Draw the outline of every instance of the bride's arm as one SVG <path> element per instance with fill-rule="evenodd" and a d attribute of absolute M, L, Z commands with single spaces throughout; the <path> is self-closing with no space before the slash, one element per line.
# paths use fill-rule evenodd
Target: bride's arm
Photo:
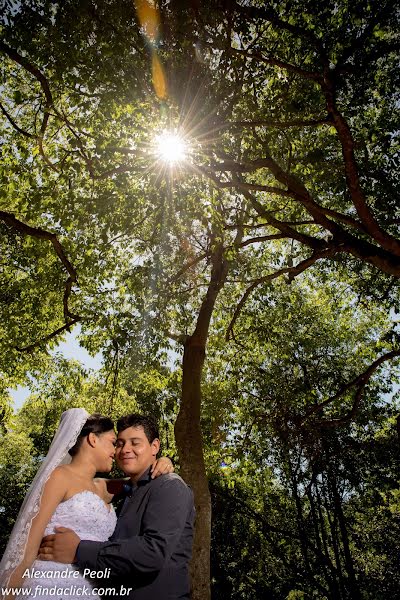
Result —
<path fill-rule="evenodd" d="M 103 492 L 102 493 L 104 500 L 108 503 L 112 501 L 113 497 L 121 492 L 124 484 L 130 482 L 130 478 L 108 479 L 98 478 L 94 481 L 99 483 L 102 487 Z M 171 459 L 168 457 L 162 456 L 153 465 L 150 477 L 155 478 L 168 473 L 174 472 L 174 466 Z"/>
<path fill-rule="evenodd" d="M 161 475 L 174 472 L 174 464 L 170 457 L 165 456 L 161 456 L 160 458 L 156 460 L 151 469 L 151 478 L 154 479 Z"/>
<path fill-rule="evenodd" d="M 9 583 L 9 587 L 21 587 L 25 570 L 31 567 L 37 556 L 38 550 L 46 527 L 59 503 L 63 500 L 68 486 L 66 477 L 62 467 L 54 469 L 44 487 L 40 504 L 39 511 L 32 521 L 30 532 L 27 540 L 25 553 L 21 562 L 16 568 L 12 574 Z"/>

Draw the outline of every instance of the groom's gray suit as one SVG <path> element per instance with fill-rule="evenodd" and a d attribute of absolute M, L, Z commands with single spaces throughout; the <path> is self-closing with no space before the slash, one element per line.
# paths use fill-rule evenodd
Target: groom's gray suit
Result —
<path fill-rule="evenodd" d="M 150 469 L 133 486 L 132 491 L 126 498 L 122 507 L 115 531 L 109 541 L 103 543 L 82 540 L 79 544 L 76 557 L 79 567 L 99 571 L 111 568 L 111 579 L 102 580 L 98 587 L 115 587 L 117 592 L 116 598 L 135 600 L 181 600 L 190 598 L 189 563 L 191 557 L 194 515 L 193 492 L 177 474 L 170 474 L 154 479 L 150 479 Z M 127 594 L 123 591 L 119 594 L 121 587 L 133 589 Z"/>

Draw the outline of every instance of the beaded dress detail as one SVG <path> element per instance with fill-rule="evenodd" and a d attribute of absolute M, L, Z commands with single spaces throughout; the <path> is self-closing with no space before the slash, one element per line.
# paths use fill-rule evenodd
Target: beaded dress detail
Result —
<path fill-rule="evenodd" d="M 55 526 L 62 526 L 72 529 L 82 539 L 102 542 L 108 540 L 115 528 L 117 518 L 112 505 L 106 505 L 100 497 L 93 492 L 87 490 L 78 493 L 58 505 L 52 517 L 45 530 L 45 535 L 53 534 Z M 48 561 L 35 560 L 29 572 L 35 571 L 40 572 L 38 577 L 24 578 L 24 588 L 30 588 L 30 595 L 24 594 L 24 597 L 38 597 L 42 596 L 60 598 L 71 600 L 81 600 L 86 597 L 95 600 L 100 598 L 93 590 L 93 585 L 83 577 L 75 565 L 69 565 Z M 99 583 L 99 587 L 108 587 L 106 579 Z"/>

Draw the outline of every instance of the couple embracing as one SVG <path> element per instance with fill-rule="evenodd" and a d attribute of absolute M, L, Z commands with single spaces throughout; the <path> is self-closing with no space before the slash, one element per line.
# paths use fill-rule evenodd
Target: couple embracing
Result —
<path fill-rule="evenodd" d="M 100 596 L 133 600 L 182 600 L 190 598 L 189 567 L 192 544 L 194 513 L 193 496 L 190 489 L 178 475 L 171 473 L 172 467 L 168 459 L 156 459 L 160 444 L 157 428 L 151 419 L 137 414 L 126 415 L 117 421 L 117 435 L 112 420 L 99 414 L 89 416 L 85 409 L 73 408 L 64 412 L 48 453 L 33 481 L 22 506 L 0 565 L 0 590 L 3 598 L 26 597 L 30 598 L 53 597 L 74 600 L 85 598 L 98 600 Z M 114 487 L 111 480 L 95 479 L 96 473 L 111 471 L 114 455 L 118 465 L 130 479 L 124 486 L 125 497 L 117 519 L 112 503 Z"/>

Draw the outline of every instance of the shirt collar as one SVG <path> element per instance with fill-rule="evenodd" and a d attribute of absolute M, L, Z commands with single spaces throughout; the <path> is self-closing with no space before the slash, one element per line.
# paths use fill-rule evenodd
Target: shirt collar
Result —
<path fill-rule="evenodd" d="M 141 476 L 136 482 L 129 481 L 124 484 L 123 486 L 123 490 L 126 495 L 131 496 L 134 489 L 141 486 L 145 485 L 151 481 L 151 470 L 152 464 Z"/>
<path fill-rule="evenodd" d="M 141 476 L 137 481 L 136 484 L 138 486 L 143 485 L 150 482 L 151 480 L 151 471 L 152 465 L 149 466 L 149 467 Z"/>

